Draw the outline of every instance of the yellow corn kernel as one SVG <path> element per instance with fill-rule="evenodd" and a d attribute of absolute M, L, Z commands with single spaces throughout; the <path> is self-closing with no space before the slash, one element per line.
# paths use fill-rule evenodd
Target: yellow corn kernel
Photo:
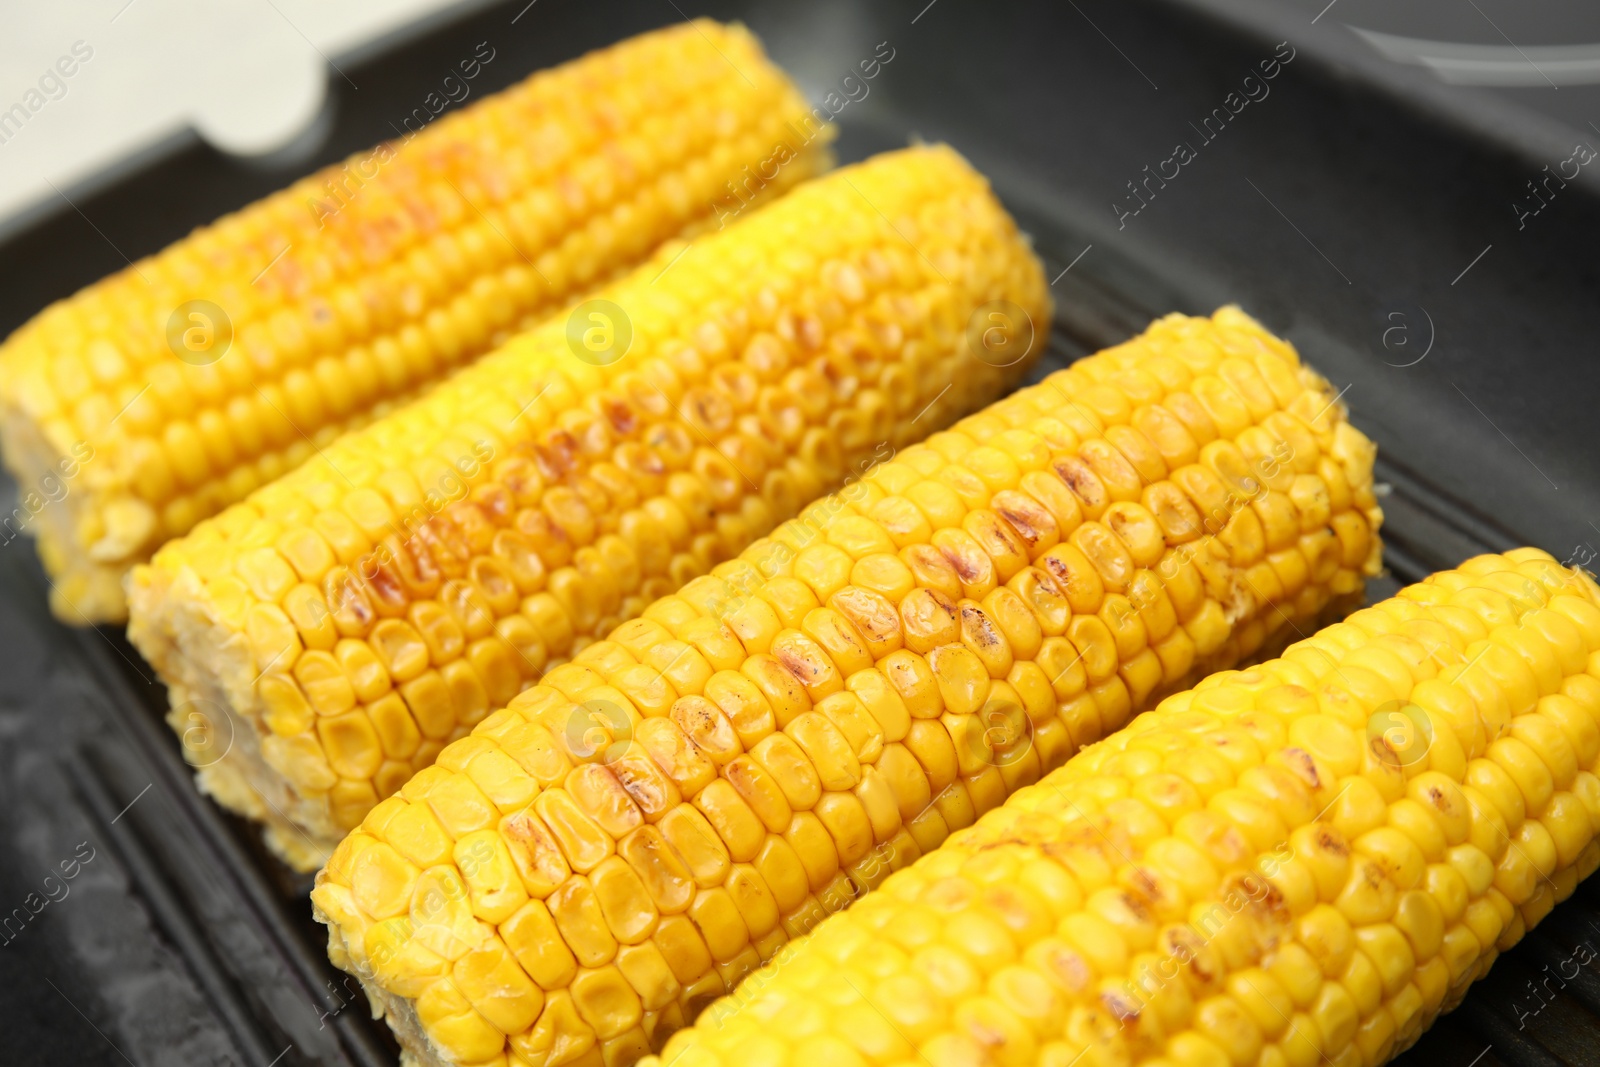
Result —
<path fill-rule="evenodd" d="M 531 1027 L 543 1006 L 543 994 L 518 964 L 506 945 L 497 938 L 466 954 L 456 962 L 452 974 L 456 987 L 478 1013 L 502 1033 L 516 1033 Z"/>
<path fill-rule="evenodd" d="M 478 1012 L 451 977 L 444 977 L 430 985 L 416 1000 L 417 1019 L 429 1030 L 431 1040 L 443 1053 L 460 1062 L 481 1061 L 496 1054 L 504 1047 L 505 1037 L 491 1022 Z"/>

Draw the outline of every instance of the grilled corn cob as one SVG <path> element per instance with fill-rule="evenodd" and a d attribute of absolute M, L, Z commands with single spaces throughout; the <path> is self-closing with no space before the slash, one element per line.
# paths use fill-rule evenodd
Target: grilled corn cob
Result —
<path fill-rule="evenodd" d="M 555 306 L 645 258 L 661 241 L 710 222 L 731 189 L 765 198 L 825 167 L 829 127 L 818 131 L 797 91 L 744 28 L 701 21 L 640 37 L 540 74 L 486 101 L 444 116 L 418 133 L 319 172 L 46 310 L 0 346 L 0 443 L 24 493 L 22 506 L 0 525 L 5 541 L 24 530 L 38 536 L 58 618 L 77 624 L 125 618 L 124 576 L 157 547 L 302 462 L 332 439 L 475 358 Z M 749 177 L 782 144 L 775 173 Z"/>
<path fill-rule="evenodd" d="M 1210 677 L 1028 789 L 784 954 L 668 1044 L 659 1062 L 679 1066 L 808 1064 L 1269 1065 L 1378 1065 L 1405 1048 L 1600 862 L 1600 589 L 1535 549 L 1472 559 L 1290 647 L 1281 659 Z"/>
<path fill-rule="evenodd" d="M 544 671 L 688 580 L 731 557 L 855 469 L 996 394 L 1025 369 L 1027 337 L 1041 345 L 1050 309 L 1040 266 L 980 177 L 948 147 L 895 152 L 811 183 L 607 291 L 602 312 L 583 304 L 468 368 L 417 403 L 328 447 L 320 457 L 164 548 L 133 576 L 131 638 L 171 686 L 174 724 L 205 787 L 226 805 L 271 824 L 270 843 L 298 867 L 313 868 L 369 810 Z M 1037 325 L 1018 322 L 1012 350 L 968 349 L 967 318 L 1003 300 Z M 590 361 L 589 331 L 631 333 L 631 348 L 616 362 Z"/>
<path fill-rule="evenodd" d="M 1294 624 L 1357 592 L 1377 561 L 1370 444 L 1345 423 L 1323 380 L 1298 365 L 1293 350 L 1232 308 L 1206 320 L 1170 316 L 1130 343 L 1085 360 L 908 449 L 584 650 L 486 720 L 376 810 L 336 851 L 312 892 L 337 964 L 358 974 L 420 1064 L 632 1063 L 785 944 L 1144 706 L 1210 667 L 1259 653 Z"/>

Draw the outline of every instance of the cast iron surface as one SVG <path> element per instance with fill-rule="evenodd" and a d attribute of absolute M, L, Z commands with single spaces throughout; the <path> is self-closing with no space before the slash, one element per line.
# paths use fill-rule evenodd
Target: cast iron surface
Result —
<path fill-rule="evenodd" d="M 1422 92 L 1401 103 L 1409 75 L 1384 75 L 1297 6 L 1218 1 L 988 5 L 972 0 L 906 5 L 724 3 L 683 9 L 748 22 L 818 103 L 884 41 L 895 57 L 838 117 L 845 160 L 921 138 L 950 140 L 990 177 L 1046 258 L 1059 309 L 1049 366 L 1126 337 L 1165 310 L 1201 312 L 1234 300 L 1288 337 L 1341 388 L 1357 422 L 1380 442 L 1390 577 L 1371 584 L 1371 597 L 1477 552 L 1533 542 L 1565 558 L 1600 543 L 1600 459 L 1585 433 L 1598 377 L 1592 335 L 1600 204 L 1586 175 L 1518 230 L 1511 204 L 1559 146 L 1550 126 L 1495 139 L 1495 122 Z M 0 949 L 1 1062 L 40 1064 L 391 1064 L 394 1044 L 327 963 L 298 879 L 267 858 L 250 829 L 196 795 L 162 715 L 165 693 L 115 630 L 70 631 L 48 619 L 45 580 L 27 543 L 0 544 L 0 912 L 16 907 L 81 846 L 94 851 L 67 889 Z M 672 3 L 641 0 L 596 9 L 571 0 L 515 0 L 393 50 L 341 65 L 361 89 L 333 83 L 337 109 L 321 146 L 306 146 L 298 162 L 245 166 L 182 138 L 157 160 L 96 191 L 69 190 L 82 213 L 66 208 L 0 235 L 0 332 L 87 283 L 311 169 L 384 138 L 455 60 L 486 39 L 498 52 L 477 83 L 482 91 L 678 16 Z M 1600 944 L 1600 886 L 1563 905 L 1404 1059 L 1453 1066 L 1592 1062 L 1600 1021 L 1600 968 L 1576 966 Z M 1295 58 L 1210 141 L 1193 129 L 1286 41 Z M 1182 140 L 1195 156 L 1134 215 L 1126 184 L 1161 166 Z"/>

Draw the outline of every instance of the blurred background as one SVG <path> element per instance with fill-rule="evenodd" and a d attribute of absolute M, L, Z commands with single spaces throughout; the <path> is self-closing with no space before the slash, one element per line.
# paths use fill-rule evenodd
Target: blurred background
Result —
<path fill-rule="evenodd" d="M 332 129 L 335 82 L 357 89 L 338 71 L 486 4 L 485 0 L 209 0 L 58 0 L 49 4 L 8 3 L 0 46 L 0 109 L 24 102 L 31 87 L 78 43 L 92 55 L 74 73 L 41 90 L 44 103 L 14 132 L 15 121 L 0 128 L 0 232 L 35 213 L 57 210 L 59 190 L 93 188 L 194 137 L 222 152 L 272 167 L 315 155 Z M 1251 19 L 1253 5 L 1316 18 L 1315 28 L 1396 67 L 1430 75 L 1468 107 L 1484 95 L 1591 136 L 1600 120 L 1600 5 L 1574 0 L 1522 3 L 1515 0 L 1267 0 L 1263 5 L 1206 4 Z"/>

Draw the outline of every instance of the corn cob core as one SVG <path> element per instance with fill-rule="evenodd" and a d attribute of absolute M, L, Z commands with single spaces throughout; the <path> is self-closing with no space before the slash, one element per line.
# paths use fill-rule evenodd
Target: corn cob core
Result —
<path fill-rule="evenodd" d="M 789 950 L 666 1046 L 659 1063 L 677 1067 L 888 1064 L 1189 1065 L 1291 1067 L 1378 1065 L 1405 1047 L 1600 862 L 1600 788 L 1600 589 L 1535 549 L 1470 560 L 1290 647 L 1281 659 L 1208 678 L 1030 788 Z"/>
<path fill-rule="evenodd" d="M 1225 308 L 1212 319 L 1164 318 L 1133 342 L 1085 360 L 878 464 L 869 474 L 551 671 L 376 809 L 336 852 L 312 892 L 337 964 L 359 975 L 420 1064 L 632 1063 L 796 937 L 1141 708 L 1217 663 L 1235 663 L 1360 586 L 1377 559 L 1370 445 L 1345 423 L 1324 382 L 1240 311 Z"/>
<path fill-rule="evenodd" d="M 732 189 L 769 196 L 825 167 L 829 129 L 791 125 L 806 113 L 804 100 L 744 28 L 702 21 L 638 37 L 547 72 L 435 122 L 419 133 L 318 172 L 46 310 L 0 346 L 0 426 L 6 458 L 28 501 L 4 527 L 6 540 L 25 529 L 38 535 L 58 617 L 75 624 L 125 618 L 123 576 L 161 544 L 304 462 L 315 450 L 537 321 L 544 311 L 642 261 L 660 242 L 704 222 Z M 779 143 L 792 146 L 792 159 L 751 183 L 748 168 L 769 160 Z"/>
<path fill-rule="evenodd" d="M 320 457 L 164 548 L 133 576 L 131 638 L 171 686 L 176 726 L 205 787 L 227 805 L 271 824 L 271 844 L 299 867 L 314 868 L 368 811 L 543 671 L 693 577 L 737 553 L 853 470 L 1000 392 L 1027 364 L 997 367 L 969 353 L 964 326 L 975 309 L 1002 298 L 1028 310 L 1042 343 L 1050 308 L 1040 267 L 981 177 L 942 146 L 892 153 L 817 181 L 690 247 L 677 262 L 647 266 L 606 294 L 617 331 L 631 319 L 632 346 L 620 361 L 600 366 L 575 357 L 562 316 L 468 368 L 416 404 L 328 447 Z"/>

